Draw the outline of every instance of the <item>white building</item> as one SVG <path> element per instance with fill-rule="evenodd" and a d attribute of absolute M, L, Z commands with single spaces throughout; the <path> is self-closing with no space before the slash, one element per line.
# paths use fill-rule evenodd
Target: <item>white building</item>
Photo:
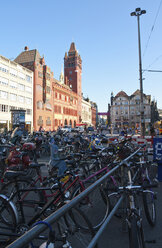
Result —
<path fill-rule="evenodd" d="M 124 126 L 132 128 L 136 128 L 140 126 L 140 122 L 141 118 L 140 113 L 140 92 L 141 91 L 137 90 L 130 96 L 127 95 L 124 91 L 120 91 L 115 97 L 112 97 L 111 102 L 111 122 L 114 126 L 119 127 L 124 127 Z M 143 94 L 143 98 L 144 112 L 145 125 L 146 127 L 150 124 L 151 120 L 151 97 L 152 96 Z"/>
<path fill-rule="evenodd" d="M 81 112 L 82 123 L 88 124 L 87 125 L 87 126 L 91 126 L 92 124 L 92 118 L 91 103 L 89 101 L 82 98 L 82 114 Z"/>
<path fill-rule="evenodd" d="M 0 129 L 3 128 L 7 128 L 9 131 L 12 127 L 11 126 L 11 109 L 15 109 L 26 110 L 25 116 L 25 120 L 26 126 L 31 132 L 31 130 L 33 126 L 33 72 L 26 68 L 2 56 L 0 56 Z"/>

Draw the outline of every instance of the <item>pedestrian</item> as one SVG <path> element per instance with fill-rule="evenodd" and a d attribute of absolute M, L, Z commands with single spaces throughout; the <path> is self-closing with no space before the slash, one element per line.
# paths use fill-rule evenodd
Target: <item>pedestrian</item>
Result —
<path fill-rule="evenodd" d="M 153 126 L 154 125 L 151 125 L 150 130 L 150 135 L 153 136 L 155 135 L 155 130 Z"/>
<path fill-rule="evenodd" d="M 50 159 L 49 164 L 51 167 L 55 167 L 58 168 L 58 176 L 63 176 L 65 171 L 66 171 L 67 167 L 65 161 L 60 159 L 58 151 L 58 147 L 56 143 L 54 138 L 52 137 L 50 140 L 49 145 L 50 143 Z"/>

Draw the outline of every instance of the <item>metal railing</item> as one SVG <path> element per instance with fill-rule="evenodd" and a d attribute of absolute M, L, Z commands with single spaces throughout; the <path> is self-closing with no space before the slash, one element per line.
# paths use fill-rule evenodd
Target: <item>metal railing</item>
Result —
<path fill-rule="evenodd" d="M 94 190 L 101 184 L 114 172 L 120 167 L 127 162 L 136 154 L 141 150 L 141 147 L 138 149 L 133 153 L 125 159 L 122 161 L 107 173 L 90 186 L 77 196 L 65 205 L 52 214 L 44 220 L 47 223 L 52 224 L 55 222 L 68 211 L 72 208 L 90 193 Z M 41 233 L 47 229 L 46 225 L 41 224 L 39 225 L 34 227 L 24 234 L 11 244 L 6 247 L 9 248 L 21 248 L 30 243 L 34 238 L 38 237 Z M 90 243 L 88 247 L 89 248 L 93 248 L 97 242 L 97 241 L 105 229 L 107 225 L 123 200 L 123 196 L 121 196 L 117 203 L 110 213 L 105 221 Z"/>

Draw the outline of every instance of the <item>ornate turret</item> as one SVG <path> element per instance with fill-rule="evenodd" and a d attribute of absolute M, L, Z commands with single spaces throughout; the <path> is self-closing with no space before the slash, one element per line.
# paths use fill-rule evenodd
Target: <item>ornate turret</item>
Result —
<path fill-rule="evenodd" d="M 61 67 L 61 73 L 59 79 L 61 84 L 64 84 L 64 79 L 63 68 L 63 64 Z"/>

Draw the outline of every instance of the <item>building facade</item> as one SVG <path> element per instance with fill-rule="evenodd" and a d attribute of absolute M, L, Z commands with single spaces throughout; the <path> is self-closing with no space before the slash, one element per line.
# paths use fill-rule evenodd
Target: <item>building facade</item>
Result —
<path fill-rule="evenodd" d="M 53 100 L 52 91 L 52 87 L 53 73 L 50 69 L 45 63 L 44 57 L 41 57 L 39 53 L 36 49 L 32 50 L 30 50 L 26 46 L 24 51 L 15 59 L 16 62 L 29 69 L 33 71 L 34 77 L 33 75 L 34 80 L 33 89 L 33 124 L 34 130 L 39 130 L 40 126 L 46 130 L 50 130 L 53 128 L 52 125 L 52 121 L 53 116 L 52 109 Z"/>
<path fill-rule="evenodd" d="M 91 126 L 92 124 L 92 117 L 91 104 L 88 98 L 86 99 L 87 98 L 82 98 L 82 110 L 81 119 L 82 123 L 88 125 L 86 126 Z"/>
<path fill-rule="evenodd" d="M 124 128 L 122 127 L 138 128 L 140 125 L 141 120 L 140 111 L 140 91 L 138 90 L 131 95 L 129 97 L 124 91 L 120 91 L 115 97 L 111 96 L 111 105 L 110 109 L 111 119 L 111 123 L 116 127 Z M 150 125 L 151 121 L 151 97 L 152 96 L 143 94 L 143 98 L 144 112 L 145 125 L 146 127 Z"/>
<path fill-rule="evenodd" d="M 82 62 L 81 58 L 76 49 L 74 41 L 73 43 L 72 41 L 69 51 L 65 53 L 64 62 L 64 70 L 65 84 L 69 86 L 72 90 L 74 92 L 78 95 L 77 110 L 77 122 L 80 123 L 81 121 L 81 115 L 82 108 L 81 110 L 82 101 Z"/>
<path fill-rule="evenodd" d="M 12 128 L 11 117 L 11 110 L 25 110 L 25 120 L 26 128 L 30 131 L 31 131 L 33 124 L 33 72 L 30 70 L 22 66 L 17 63 L 6 58 L 2 56 L 0 56 L 0 128 L 7 128 L 7 130 L 11 130 Z"/>
<path fill-rule="evenodd" d="M 53 73 L 50 68 L 46 65 L 44 57 L 41 57 L 39 53 L 36 49 L 30 51 L 28 47 L 25 47 L 25 50 L 16 57 L 15 62 L 33 71 L 33 122 L 34 130 L 39 130 L 40 127 L 47 131 L 52 130 L 57 130 L 58 126 L 70 125 L 73 127 L 83 122 L 82 117 L 82 83 L 81 79 L 82 71 L 82 60 L 75 47 L 75 43 L 73 41 L 68 52 L 69 53 L 65 53 L 64 62 L 64 75 L 61 71 L 60 79 L 58 80 L 54 78 Z M 91 117 L 91 122 L 95 123 L 96 117 L 94 114 L 95 108 L 91 106 L 91 112 L 90 117 L 88 116 L 86 121 L 89 123 Z"/>
<path fill-rule="evenodd" d="M 66 70 L 66 74 L 73 76 L 73 86 L 69 83 L 71 78 L 69 80 L 67 76 L 65 81 L 63 73 L 61 71 L 60 80 L 56 80 L 53 76 L 53 73 L 49 67 L 45 63 L 44 57 L 41 57 L 39 53 L 36 49 L 30 51 L 27 46 L 24 51 L 15 59 L 16 62 L 33 71 L 34 76 L 33 97 L 33 110 L 34 114 L 33 119 L 34 130 L 39 130 L 40 127 L 47 131 L 52 130 L 57 130 L 58 126 L 71 125 L 73 128 L 77 124 L 79 119 L 78 115 L 78 111 L 81 107 L 78 102 L 81 86 L 78 88 L 76 88 L 75 80 L 81 82 L 80 78 L 76 77 L 74 68 L 68 67 L 70 70 L 68 73 Z M 73 46 L 72 44 L 70 50 L 70 55 L 75 54 L 75 50 L 73 53 Z M 77 57 L 76 62 L 78 64 L 78 58 Z M 75 69 L 79 67 L 76 64 Z"/>
<path fill-rule="evenodd" d="M 60 126 L 69 125 L 72 127 L 75 127 L 77 123 L 77 111 L 78 99 L 78 95 L 74 92 L 72 91 L 68 85 L 65 85 L 63 81 L 59 81 L 55 79 L 53 81 L 53 103 L 54 109 L 53 114 L 54 126 L 54 130 L 58 130 L 56 129 Z"/>

